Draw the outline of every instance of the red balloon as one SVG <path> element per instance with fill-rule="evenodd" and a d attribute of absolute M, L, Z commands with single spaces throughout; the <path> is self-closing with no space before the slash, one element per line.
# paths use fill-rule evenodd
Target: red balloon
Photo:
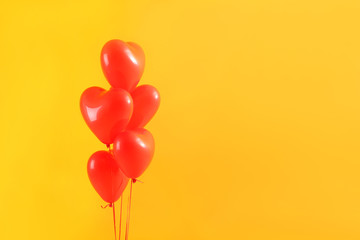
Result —
<path fill-rule="evenodd" d="M 88 126 L 101 142 L 105 144 L 111 144 L 116 136 L 125 129 L 130 119 L 133 109 L 133 102 L 129 93 L 122 89 L 115 89 L 113 88 L 108 91 L 98 87 L 92 87 L 85 90 L 81 95 L 80 104 L 81 112 L 84 119 Z"/>
<path fill-rule="evenodd" d="M 103 200 L 109 203 L 113 203 L 117 201 L 125 189 L 129 179 L 124 175 L 118 166 L 114 159 L 113 155 L 106 151 L 97 151 L 89 158 L 87 168 L 88 176 L 92 185 Z"/>
<path fill-rule="evenodd" d="M 133 100 L 134 108 L 133 113 L 127 128 L 128 129 L 142 128 L 149 122 L 154 115 L 158 109 L 160 102 L 160 97 L 159 93 L 156 88 L 150 85 L 143 85 L 136 88 L 131 94 Z"/>
<path fill-rule="evenodd" d="M 115 159 L 118 164 L 125 175 L 130 178 L 134 179 L 140 176 L 146 169 L 150 163 L 152 159 L 154 152 L 154 140 L 152 134 L 148 131 L 142 128 L 138 129 L 126 131 L 118 135 L 115 140 L 113 145 L 114 149 L 114 153 Z"/>
<path fill-rule="evenodd" d="M 124 42 L 118 39 L 114 39 L 107 42 L 103 47 L 101 53 L 101 64 L 103 72 L 108 81 L 112 87 L 117 88 L 122 88 L 130 92 L 135 88 L 139 81 L 144 71 L 145 57 L 144 53 L 141 47 L 135 43 L 131 42 Z"/>

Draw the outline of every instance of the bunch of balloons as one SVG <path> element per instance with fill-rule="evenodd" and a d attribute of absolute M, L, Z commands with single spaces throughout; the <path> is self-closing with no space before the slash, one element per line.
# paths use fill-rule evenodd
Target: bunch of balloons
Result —
<path fill-rule="evenodd" d="M 101 53 L 101 65 L 104 74 L 111 87 L 108 91 L 99 87 L 90 87 L 81 94 L 80 105 L 81 113 L 87 125 L 99 140 L 107 146 L 108 151 L 98 151 L 91 155 L 88 161 L 87 170 L 91 184 L 104 201 L 108 202 L 110 207 L 119 199 L 130 180 L 131 184 L 146 170 L 152 159 L 154 152 L 154 140 L 152 134 L 144 128 L 154 115 L 159 107 L 160 99 L 159 93 L 155 87 L 148 85 L 137 86 L 144 70 L 145 58 L 142 48 L 133 42 L 125 42 L 115 39 L 107 42 L 103 47 Z"/>

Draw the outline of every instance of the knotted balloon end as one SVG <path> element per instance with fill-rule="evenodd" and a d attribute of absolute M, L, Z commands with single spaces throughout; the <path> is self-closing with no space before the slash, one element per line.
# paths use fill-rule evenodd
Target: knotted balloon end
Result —
<path fill-rule="evenodd" d="M 145 183 L 137 179 L 133 178 L 132 180 L 131 178 L 132 183 L 140 182 L 141 183 Z"/>
<path fill-rule="evenodd" d="M 100 205 L 102 206 L 100 207 L 104 209 L 108 207 L 112 208 L 113 207 L 113 203 L 110 203 L 104 206 Z"/>

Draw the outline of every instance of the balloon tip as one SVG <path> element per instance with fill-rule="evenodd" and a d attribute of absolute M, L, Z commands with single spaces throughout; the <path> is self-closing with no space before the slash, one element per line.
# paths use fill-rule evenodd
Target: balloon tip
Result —
<path fill-rule="evenodd" d="M 134 183 L 138 182 L 143 183 L 143 182 L 137 179 L 133 178 L 132 181 L 132 183 Z"/>
<path fill-rule="evenodd" d="M 112 208 L 113 207 L 113 203 L 110 203 L 104 206 L 100 205 L 102 206 L 100 207 L 104 209 L 108 207 Z"/>

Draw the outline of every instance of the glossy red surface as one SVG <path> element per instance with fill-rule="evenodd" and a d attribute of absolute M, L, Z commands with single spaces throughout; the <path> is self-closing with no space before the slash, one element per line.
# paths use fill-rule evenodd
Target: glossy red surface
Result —
<path fill-rule="evenodd" d="M 129 130 L 122 133 L 117 136 L 114 142 L 113 148 L 115 159 L 119 166 L 126 176 L 133 179 L 138 177 L 146 170 L 150 163 L 152 159 L 154 152 L 154 140 L 152 135 L 149 131 L 139 128 L 141 129 Z"/>
<path fill-rule="evenodd" d="M 125 176 L 118 166 L 114 159 L 113 155 L 106 151 L 98 151 L 93 154 L 88 160 L 87 169 L 89 179 L 96 191 L 101 197 L 105 201 L 109 203 L 113 203 L 118 200 L 121 195 L 126 187 L 129 179 Z"/>
<path fill-rule="evenodd" d="M 142 128 L 150 121 L 157 111 L 160 103 L 160 97 L 159 93 L 156 88 L 150 85 L 141 85 L 136 88 L 131 94 L 133 100 L 134 108 L 133 113 L 127 128 L 128 129 Z"/>
<path fill-rule="evenodd" d="M 103 47 L 101 53 L 101 64 L 103 72 L 106 78 L 112 87 L 117 88 L 121 88 L 126 90 L 130 92 L 135 89 L 144 71 L 145 57 L 144 53 L 141 47 L 135 43 L 131 42 L 124 42 L 118 39 L 114 39 L 107 42 Z"/>
<path fill-rule="evenodd" d="M 87 125 L 100 141 L 106 144 L 112 144 L 116 136 L 124 130 L 128 123 L 132 114 L 133 108 L 133 102 L 129 93 L 122 89 L 118 89 L 112 88 L 108 91 L 98 87 L 92 87 L 85 90 L 81 96 L 80 103 L 80 107 L 82 115 Z"/>

